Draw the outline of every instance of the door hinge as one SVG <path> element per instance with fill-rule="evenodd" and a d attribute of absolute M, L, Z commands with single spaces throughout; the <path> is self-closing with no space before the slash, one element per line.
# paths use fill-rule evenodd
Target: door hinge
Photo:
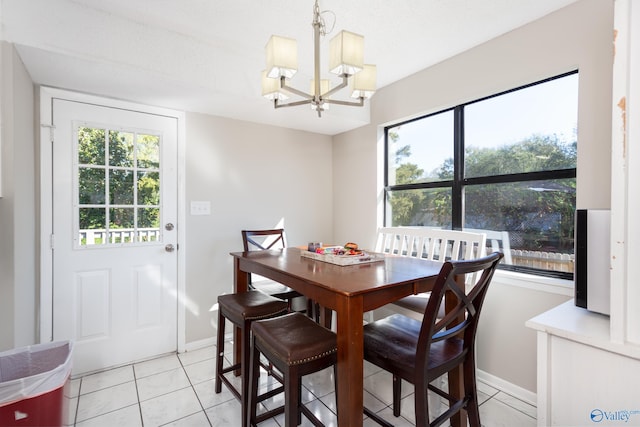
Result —
<path fill-rule="evenodd" d="M 55 125 L 43 124 L 41 124 L 41 127 L 48 128 L 49 130 L 49 139 L 52 144 L 54 141 L 54 135 Z"/>
<path fill-rule="evenodd" d="M 52 234 L 50 236 L 50 249 L 52 249 L 53 251 L 55 244 L 55 236 L 56 235 Z"/>

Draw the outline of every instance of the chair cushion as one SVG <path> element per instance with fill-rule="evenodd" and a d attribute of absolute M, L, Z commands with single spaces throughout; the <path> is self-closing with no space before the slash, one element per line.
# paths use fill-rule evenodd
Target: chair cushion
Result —
<path fill-rule="evenodd" d="M 364 358 L 369 361 L 413 383 L 416 373 L 415 361 L 419 334 L 422 322 L 400 314 L 395 314 L 388 317 L 375 321 L 364 326 Z M 450 339 L 449 340 L 433 343 L 430 350 L 428 365 L 429 369 L 460 356 L 462 351 L 462 339 Z"/>
<path fill-rule="evenodd" d="M 257 341 L 274 353 L 289 366 L 299 364 L 329 356 L 337 352 L 337 341 L 335 333 L 317 323 L 301 313 L 297 312 L 271 319 L 259 321 L 252 323 L 252 331 Z"/>
<path fill-rule="evenodd" d="M 271 296 L 258 291 L 249 291 L 242 293 L 227 294 L 218 296 L 219 309 L 224 316 L 232 322 L 236 324 L 241 324 L 246 320 L 254 320 L 267 318 L 282 314 L 288 311 L 288 305 L 286 301 Z"/>
<path fill-rule="evenodd" d="M 301 296 L 301 294 L 289 287 L 280 283 L 269 280 L 262 280 L 256 281 L 250 284 L 251 288 L 255 289 L 272 296 L 278 298 L 285 299 L 289 299 Z"/>
<path fill-rule="evenodd" d="M 421 294 L 412 295 L 405 297 L 393 302 L 393 304 L 418 313 L 424 314 L 429 301 L 430 293 L 419 293 Z"/>

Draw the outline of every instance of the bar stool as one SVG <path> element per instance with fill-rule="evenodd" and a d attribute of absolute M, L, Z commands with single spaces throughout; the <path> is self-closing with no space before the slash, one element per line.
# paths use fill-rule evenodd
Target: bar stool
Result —
<path fill-rule="evenodd" d="M 257 406 L 260 401 L 264 400 L 264 396 L 258 396 L 258 381 L 260 365 L 260 354 L 264 355 L 283 375 L 285 399 L 284 411 L 286 427 L 292 427 L 300 424 L 302 412 L 316 426 L 323 425 L 311 411 L 301 403 L 302 376 L 314 373 L 333 365 L 334 369 L 334 381 L 336 377 L 337 341 L 335 333 L 315 322 L 310 318 L 298 312 L 294 312 L 286 315 L 266 320 L 254 321 L 251 326 L 252 340 L 250 370 L 249 374 L 251 390 L 248 404 L 250 425 L 255 425 L 282 412 L 282 407 L 257 415 Z M 336 402 L 338 400 L 336 388 Z"/>
<path fill-rule="evenodd" d="M 282 315 L 288 312 L 288 301 L 273 297 L 259 291 L 248 291 L 248 292 L 229 294 L 218 296 L 218 322 L 215 391 L 220 394 L 223 382 L 235 397 L 241 402 L 243 426 L 247 426 L 247 403 L 249 384 L 248 378 L 249 356 L 250 334 L 252 322 L 261 319 L 266 319 Z M 225 325 L 227 319 L 241 330 L 241 361 L 223 369 Z M 224 374 L 238 370 L 241 371 L 242 389 L 238 391 Z"/>

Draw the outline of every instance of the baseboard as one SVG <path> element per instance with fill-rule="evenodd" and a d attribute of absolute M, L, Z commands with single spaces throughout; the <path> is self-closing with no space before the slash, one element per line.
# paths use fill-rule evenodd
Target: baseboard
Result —
<path fill-rule="evenodd" d="M 530 391 L 486 372 L 478 369 L 476 372 L 477 380 L 485 383 L 518 399 L 535 406 L 537 405 L 537 394 Z"/>
<path fill-rule="evenodd" d="M 215 345 L 216 344 L 216 340 L 215 336 L 212 336 L 212 337 L 200 340 L 187 343 L 186 342 L 185 348 L 185 352 L 198 350 L 206 347 Z"/>

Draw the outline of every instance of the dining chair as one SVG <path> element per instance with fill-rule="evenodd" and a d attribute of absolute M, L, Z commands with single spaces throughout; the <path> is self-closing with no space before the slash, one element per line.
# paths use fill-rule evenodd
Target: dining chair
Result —
<path fill-rule="evenodd" d="M 249 274 L 249 288 L 258 290 L 272 296 L 286 300 L 288 302 L 290 311 L 302 311 L 319 323 L 324 318 L 324 325 L 330 327 L 332 320 L 332 312 L 321 306 L 312 300 L 306 298 L 306 306 L 303 308 L 298 307 L 294 310 L 294 299 L 304 296 L 298 292 L 280 283 L 268 279 L 254 280 L 251 274 Z M 286 247 L 286 240 L 283 228 L 277 229 L 249 230 L 242 230 L 243 247 L 245 252 L 258 250 L 281 249 Z"/>
<path fill-rule="evenodd" d="M 286 247 L 284 229 L 279 228 L 277 229 L 247 230 L 241 230 L 244 252 L 259 250 L 281 249 Z M 303 297 L 300 293 L 282 284 L 267 279 L 253 280 L 252 274 L 249 274 L 249 289 L 255 289 L 267 294 L 287 301 L 291 310 L 294 298 Z"/>
<path fill-rule="evenodd" d="M 247 411 L 249 383 L 249 373 L 250 337 L 251 325 L 254 321 L 284 315 L 290 310 L 286 301 L 266 294 L 256 290 L 250 290 L 246 292 L 218 295 L 218 319 L 216 357 L 215 394 L 221 393 L 223 382 L 230 391 L 241 403 L 242 426 L 247 427 Z M 240 362 L 224 367 L 225 329 L 227 319 L 240 330 L 241 342 L 241 353 Z M 240 370 L 241 380 L 241 386 L 238 390 L 226 375 Z"/>
<path fill-rule="evenodd" d="M 334 368 L 334 383 L 336 378 L 337 346 L 336 334 L 298 311 L 286 315 L 271 319 L 256 321 L 251 325 L 252 337 L 250 372 L 249 422 L 252 426 L 285 411 L 285 427 L 298 426 L 302 420 L 301 415 L 304 414 L 316 427 L 324 425 L 302 402 L 302 377 L 322 370 L 331 366 Z M 273 390 L 258 396 L 258 382 L 261 354 L 283 374 L 284 394 L 284 405 L 257 415 L 258 403 L 274 395 Z M 338 398 L 336 389 L 336 402 Z"/>
<path fill-rule="evenodd" d="M 472 260 L 458 261 L 448 261 L 444 263 L 437 278 L 421 322 L 399 313 L 364 325 L 364 359 L 393 374 L 393 413 L 397 418 L 400 414 L 401 385 L 404 380 L 414 385 L 415 410 L 416 426 L 438 426 L 462 410 L 466 410 L 471 427 L 480 427 L 476 381 L 475 352 L 475 338 L 482 305 L 496 268 L 504 255 L 498 251 L 488 256 Z M 462 367 L 463 396 L 454 396 L 437 385 L 433 380 Z M 428 391 L 432 391 L 449 402 L 448 408 L 429 424 L 429 410 Z M 365 407 L 365 414 L 384 426 L 392 425 Z M 473 285 L 465 289 L 463 279 L 470 275 L 475 277 Z M 439 316 L 440 307 L 444 303 L 447 308 L 444 318 Z"/>

